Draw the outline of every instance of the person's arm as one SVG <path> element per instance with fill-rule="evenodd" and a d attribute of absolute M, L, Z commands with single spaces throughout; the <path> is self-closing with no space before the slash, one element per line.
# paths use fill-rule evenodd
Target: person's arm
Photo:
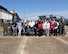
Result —
<path fill-rule="evenodd" d="M 12 29 L 14 29 L 13 24 L 12 22 Z"/>
<path fill-rule="evenodd" d="M 59 25 L 59 23 L 57 22 L 58 27 Z"/>
<path fill-rule="evenodd" d="M 64 29 L 66 29 L 66 22 L 64 22 Z"/>
<path fill-rule="evenodd" d="M 13 25 L 12 24 L 12 29 L 14 29 Z"/>
<path fill-rule="evenodd" d="M 4 21 L 3 23 L 3 29 L 4 27 Z"/>

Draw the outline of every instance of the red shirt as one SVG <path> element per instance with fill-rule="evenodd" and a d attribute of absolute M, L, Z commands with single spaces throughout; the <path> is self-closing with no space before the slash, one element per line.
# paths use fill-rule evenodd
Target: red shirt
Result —
<path fill-rule="evenodd" d="M 38 23 L 38 28 L 41 29 L 43 28 L 43 26 L 41 22 L 39 25 Z"/>

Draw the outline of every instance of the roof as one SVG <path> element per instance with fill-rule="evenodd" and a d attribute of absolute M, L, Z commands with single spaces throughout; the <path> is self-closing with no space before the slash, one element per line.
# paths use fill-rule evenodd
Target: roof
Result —
<path fill-rule="evenodd" d="M 4 7 L 0 5 L 0 9 L 1 9 L 11 14 L 13 14 L 9 11 Z"/>

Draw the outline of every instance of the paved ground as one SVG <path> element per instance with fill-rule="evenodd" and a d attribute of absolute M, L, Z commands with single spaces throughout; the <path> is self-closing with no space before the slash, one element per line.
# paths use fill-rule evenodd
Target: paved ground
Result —
<path fill-rule="evenodd" d="M 21 44 L 23 40 L 23 38 L 17 37 L 0 37 L 0 54 L 19 54 L 20 53 L 21 45 Z"/>
<path fill-rule="evenodd" d="M 11 36 L 5 37 L 0 37 L 0 54 L 68 54 L 68 35 L 64 36 L 63 38 L 63 36 L 55 37 L 54 36 L 48 37 L 50 36 L 46 37 L 44 36 L 40 37 L 36 36 L 38 37 L 33 36 L 33 37 L 28 36 L 28 37 L 23 36 L 25 37 L 19 37 L 21 36 L 17 37 L 9 37 Z"/>

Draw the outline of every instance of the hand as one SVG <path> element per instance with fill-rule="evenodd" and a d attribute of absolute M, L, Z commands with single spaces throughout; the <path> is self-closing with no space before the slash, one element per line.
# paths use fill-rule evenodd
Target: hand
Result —
<path fill-rule="evenodd" d="M 9 26 L 8 29 L 10 28 Z"/>

